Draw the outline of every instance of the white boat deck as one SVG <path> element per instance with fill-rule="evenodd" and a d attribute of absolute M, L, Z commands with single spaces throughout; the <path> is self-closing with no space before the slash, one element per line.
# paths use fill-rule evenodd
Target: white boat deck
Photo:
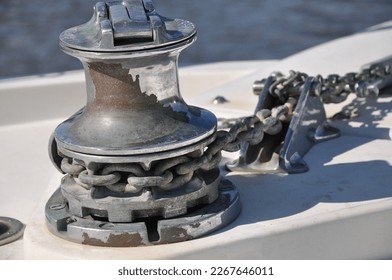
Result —
<path fill-rule="evenodd" d="M 362 100 L 351 98 L 343 104 L 326 106 L 329 117 L 340 111 L 343 106 L 359 104 L 358 117 L 347 121 L 337 121 L 332 124 L 341 129 L 342 137 L 315 145 L 304 158 L 311 169 L 306 173 L 291 175 L 253 175 L 233 172 L 226 175 L 239 189 L 242 205 L 242 213 L 233 223 L 219 231 L 199 239 L 175 244 L 133 248 L 106 248 L 75 244 L 61 239 L 51 234 L 46 228 L 44 207 L 47 200 L 58 186 L 62 176 L 51 164 L 47 151 L 49 136 L 59 123 L 85 104 L 84 77 L 81 71 L 0 81 L 0 153 L 1 157 L 0 178 L 0 216 L 8 216 L 21 220 L 26 226 L 24 237 L 17 241 L 0 247 L 0 259 L 381 259 L 392 258 L 392 93 L 385 92 L 376 100 L 370 100 L 365 104 Z M 211 110 L 219 117 L 232 117 L 252 114 L 257 99 L 252 93 L 252 83 L 276 70 L 286 72 L 291 69 L 314 74 L 344 73 L 358 70 L 362 65 L 391 55 L 392 35 L 391 25 L 386 24 L 383 29 L 361 33 L 325 44 L 280 61 L 226 62 L 180 68 L 179 72 L 182 94 L 187 103 Z M 215 106 L 210 100 L 219 95 L 225 96 L 230 102 Z M 235 158 L 235 154 L 225 153 L 226 158 Z"/>

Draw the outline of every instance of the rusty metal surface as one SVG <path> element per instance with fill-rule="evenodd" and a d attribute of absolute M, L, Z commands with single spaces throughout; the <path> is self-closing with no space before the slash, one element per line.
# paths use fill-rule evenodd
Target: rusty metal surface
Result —
<path fill-rule="evenodd" d="M 171 150 L 196 143 L 214 133 L 216 129 L 216 118 L 212 113 L 200 108 L 187 106 L 181 98 L 177 88 L 176 71 L 175 56 L 160 54 L 158 58 L 153 55 L 146 55 L 140 65 L 136 67 L 130 62 L 86 62 L 85 67 L 86 74 L 91 77 L 93 86 L 87 86 L 87 105 L 79 112 L 58 126 L 55 131 L 55 138 L 58 146 L 73 151 L 87 154 L 104 155 L 122 155 L 147 154 Z M 148 68 L 166 64 L 163 72 L 152 73 Z M 129 74 L 130 70 L 136 74 Z"/>

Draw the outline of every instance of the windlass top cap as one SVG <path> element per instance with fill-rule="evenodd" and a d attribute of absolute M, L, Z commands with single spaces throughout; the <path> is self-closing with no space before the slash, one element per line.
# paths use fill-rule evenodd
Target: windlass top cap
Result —
<path fill-rule="evenodd" d="M 94 14 L 90 21 L 84 24 L 68 29 L 61 33 L 60 38 L 60 44 L 62 47 L 85 51 L 98 52 L 115 52 L 134 51 L 164 47 L 168 45 L 179 43 L 192 37 L 196 34 L 196 29 L 193 23 L 180 19 L 171 19 L 161 16 L 156 12 L 151 0 L 130 0 L 126 1 L 120 1 L 98 2 L 94 8 Z"/>

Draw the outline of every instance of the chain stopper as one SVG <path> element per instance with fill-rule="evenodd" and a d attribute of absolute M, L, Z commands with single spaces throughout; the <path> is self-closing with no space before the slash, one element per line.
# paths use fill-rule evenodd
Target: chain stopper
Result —
<path fill-rule="evenodd" d="M 239 158 L 225 166 L 230 170 L 257 173 L 293 173 L 306 172 L 308 167 L 303 157 L 313 145 L 339 136 L 339 130 L 329 125 L 324 108 L 323 103 L 340 103 L 346 100 L 350 93 L 356 93 L 358 98 L 376 98 L 382 88 L 389 86 L 392 82 L 392 58 L 388 57 L 363 67 L 359 73 L 348 73 L 344 76 L 330 75 L 326 78 L 320 76 L 314 77 L 309 77 L 304 73 L 292 71 L 285 77 L 280 72 L 273 73 L 269 78 L 254 82 L 253 88 L 254 92 L 259 97 L 254 116 L 240 119 L 219 120 L 230 129 L 229 133 L 237 135 L 246 140 L 240 143 L 241 148 Z M 237 129 L 247 123 L 247 119 L 254 119 L 253 126 L 241 131 Z M 265 133 L 258 133 L 259 128 Z"/>
<path fill-rule="evenodd" d="M 262 121 L 268 116 L 271 116 L 271 122 L 275 123 L 272 129 L 265 129 L 266 132 L 258 143 L 245 142 L 240 151 L 239 158 L 233 162 L 225 164 L 227 168 L 233 171 L 242 171 L 254 173 L 298 173 L 307 171 L 308 167 L 306 163 L 303 159 L 303 155 L 316 143 L 337 137 L 340 132 L 328 125 L 324 108 L 320 98 L 320 84 L 317 78 L 307 76 L 297 72 L 292 71 L 289 76 L 284 78 L 281 74 L 275 73 L 263 81 L 255 83 L 254 89 L 259 98 L 255 111 L 255 115 Z"/>

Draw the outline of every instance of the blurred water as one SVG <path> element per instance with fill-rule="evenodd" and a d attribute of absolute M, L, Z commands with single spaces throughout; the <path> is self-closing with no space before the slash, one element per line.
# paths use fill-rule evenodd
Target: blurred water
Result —
<path fill-rule="evenodd" d="M 155 0 L 155 5 L 160 13 L 165 16 L 187 19 L 195 23 L 198 29 L 198 40 L 194 45 L 184 51 L 180 58 L 180 64 L 190 64 L 229 60 L 273 59 L 282 58 L 317 44 L 339 37 L 358 32 L 367 27 L 392 19 L 392 0 L 342 0 L 320 1 L 298 0 L 192 0 Z M 0 78 L 62 71 L 82 68 L 76 59 L 63 54 L 58 47 L 58 35 L 67 28 L 86 22 L 92 15 L 92 8 L 96 0 L 28 0 L 0 0 Z"/>

